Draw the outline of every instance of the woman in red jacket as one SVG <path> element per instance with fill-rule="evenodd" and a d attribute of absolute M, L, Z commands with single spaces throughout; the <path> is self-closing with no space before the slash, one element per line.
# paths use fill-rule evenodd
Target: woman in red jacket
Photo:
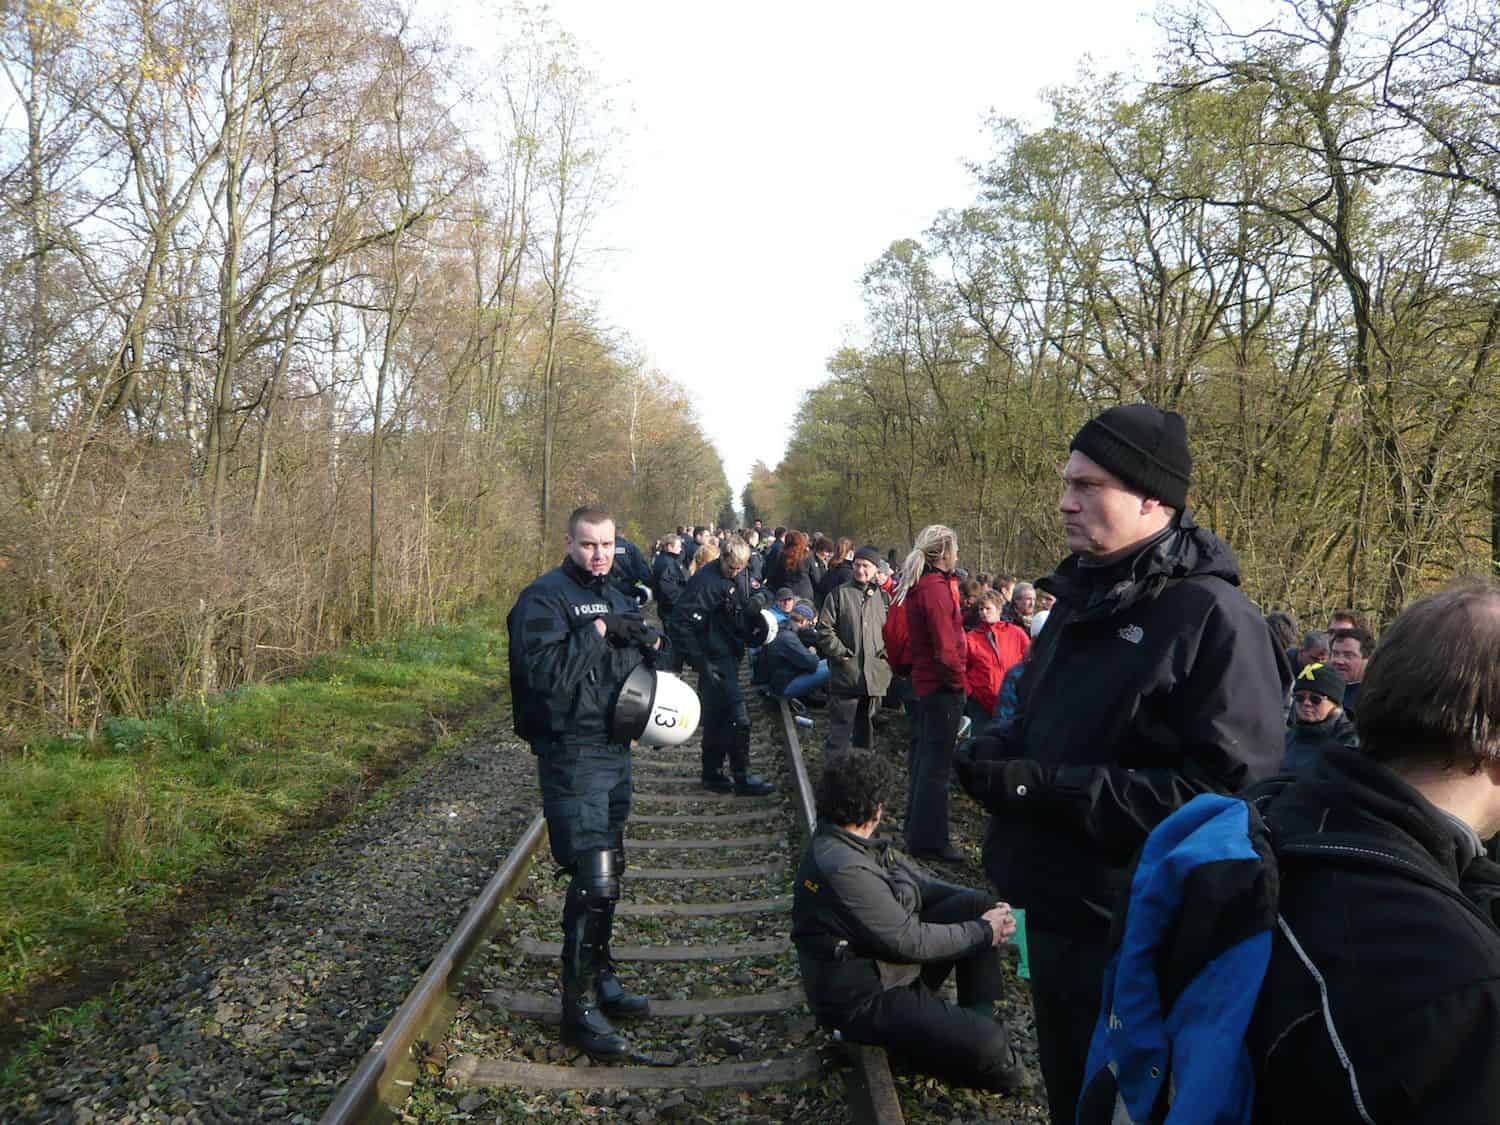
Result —
<path fill-rule="evenodd" d="M 1003 621 L 1004 599 L 997 591 L 989 590 L 979 595 L 977 607 L 978 623 L 966 633 L 967 647 L 966 687 L 968 700 L 965 710 L 973 722 L 976 731 L 989 721 L 994 711 L 999 690 L 1006 672 L 1024 657 L 1031 640 L 1024 630 L 1013 624 Z"/>
<path fill-rule="evenodd" d="M 958 555 L 957 535 L 947 526 L 933 525 L 922 529 L 903 565 L 897 601 L 905 601 L 912 684 L 918 707 L 918 734 L 910 754 L 905 832 L 909 853 L 917 858 L 958 862 L 966 858 L 951 845 L 949 835 L 949 788 L 954 744 L 964 705 L 967 650 L 954 571 Z"/>

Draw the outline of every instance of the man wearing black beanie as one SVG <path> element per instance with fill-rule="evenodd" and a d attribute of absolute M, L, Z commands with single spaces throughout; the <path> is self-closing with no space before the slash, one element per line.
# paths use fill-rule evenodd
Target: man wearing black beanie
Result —
<path fill-rule="evenodd" d="M 954 759 L 965 789 L 993 813 L 983 849 L 986 870 L 1004 899 L 1025 908 L 1039 1053 L 1053 1122 L 1073 1122 L 1096 1017 L 1114 910 L 1128 888 L 1130 859 L 1154 826 L 1199 792 L 1233 792 L 1275 772 L 1282 753 L 1285 697 L 1277 646 L 1259 611 L 1238 588 L 1238 565 L 1229 546 L 1194 522 L 1186 507 L 1192 467 L 1184 418 L 1146 403 L 1113 406 L 1085 424 L 1071 443 L 1058 507 L 1070 555 L 1037 586 L 1058 600 L 1031 649 L 1013 722 L 988 728 Z"/>

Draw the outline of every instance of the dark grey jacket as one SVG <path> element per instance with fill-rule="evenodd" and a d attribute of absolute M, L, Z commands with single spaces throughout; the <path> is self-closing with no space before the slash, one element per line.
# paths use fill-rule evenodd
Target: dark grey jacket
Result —
<path fill-rule="evenodd" d="M 822 821 L 802 855 L 793 896 L 792 933 L 810 1006 L 821 1022 L 837 1027 L 862 1003 L 887 988 L 908 984 L 918 977 L 920 965 L 963 958 L 992 946 L 992 930 L 980 916 L 995 903 L 991 895 L 935 880 L 888 843 L 870 841 Z M 922 922 L 921 911 L 950 901 L 956 895 L 972 900 L 973 920 L 955 924 Z"/>
<path fill-rule="evenodd" d="M 884 696 L 889 690 L 892 672 L 885 658 L 883 631 L 887 610 L 884 596 L 875 584 L 861 585 L 851 581 L 835 588 L 823 603 L 816 622 L 818 652 L 829 661 L 831 693 L 843 696 Z"/>

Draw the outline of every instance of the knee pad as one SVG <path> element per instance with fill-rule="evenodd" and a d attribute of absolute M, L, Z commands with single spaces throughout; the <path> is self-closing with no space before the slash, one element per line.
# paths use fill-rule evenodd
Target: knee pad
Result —
<path fill-rule="evenodd" d="M 616 855 L 611 849 L 596 849 L 579 855 L 577 877 L 583 884 L 585 890 L 593 898 L 605 901 L 617 901 L 620 896 L 620 870 L 616 865 Z"/>
<path fill-rule="evenodd" d="M 736 728 L 742 728 L 748 731 L 751 721 L 747 705 L 742 698 L 735 704 L 730 721 L 731 725 Z"/>

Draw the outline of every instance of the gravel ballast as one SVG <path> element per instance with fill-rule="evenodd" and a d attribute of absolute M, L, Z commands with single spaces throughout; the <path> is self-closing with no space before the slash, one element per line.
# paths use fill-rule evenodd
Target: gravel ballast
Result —
<path fill-rule="evenodd" d="M 266 880 L 232 909 L 201 924 L 120 987 L 92 1014 L 63 1029 L 36 1054 L 19 1092 L 0 1102 L 0 1121 L 125 1123 L 317 1120 L 539 807 L 534 758 L 510 731 L 508 714 L 497 713 L 467 739 L 431 754 L 347 822 L 306 847 L 296 872 Z M 492 988 L 555 992 L 556 961 L 515 957 L 508 939 L 557 940 L 561 882 L 544 854 L 503 914 L 490 957 L 481 955 L 466 980 L 450 1035 L 424 1058 L 405 1119 L 423 1121 L 577 1120 L 731 1122 L 844 1121 L 842 1055 L 801 1009 L 751 1018 L 648 1022 L 631 1028 L 632 1038 L 663 1061 L 730 1062 L 817 1050 L 826 1064 L 822 1078 L 802 1086 L 736 1092 L 703 1090 L 556 1092 L 477 1090 L 452 1084 L 446 1062 L 461 1053 L 574 1066 L 579 1059 L 558 1044 L 556 1027 L 517 1018 L 484 1002 Z M 757 899 L 786 895 L 801 840 L 789 802 L 705 800 L 689 804 L 640 802 L 637 811 L 681 816 L 772 807 L 768 822 L 714 829 L 686 823 L 631 826 L 629 837 L 662 840 L 751 835 L 775 840 L 740 850 L 631 852 L 631 865 L 693 868 L 773 863 L 786 872 L 725 885 L 716 881 L 627 880 L 627 900 L 637 902 Z M 781 953 L 742 961 L 629 965 L 626 982 L 659 996 L 695 999 L 799 987 L 794 955 Z M 1007 1098 L 963 1091 L 897 1071 L 897 1083 L 908 1122 L 1044 1121 L 1041 1090 Z M 764 940 L 787 935 L 787 913 L 701 919 L 620 918 L 615 941 L 654 944 Z M 753 767 L 775 782 L 782 799 L 792 792 L 777 712 L 755 705 Z M 972 860 L 941 875 L 983 887 L 978 851 L 984 816 L 967 798 L 954 796 L 954 840 Z M 1029 1066 L 1036 1063 L 1028 990 L 1014 979 L 1002 1006 Z M 697 796 L 696 786 L 653 786 L 651 778 L 695 773 L 697 756 L 688 750 L 636 771 L 639 788 Z M 905 726 L 897 717 L 881 732 L 880 745 L 900 763 L 896 800 L 904 790 Z M 815 727 L 799 731 L 811 775 L 819 770 L 825 716 L 814 710 Z M 905 810 L 890 809 L 891 828 Z"/>
<path fill-rule="evenodd" d="M 117 989 L 94 1014 L 60 1031 L 31 1061 L 19 1092 L 0 1104 L 0 1121 L 88 1123 L 316 1121 L 537 810 L 535 759 L 510 731 L 508 712 L 496 713 L 462 741 L 429 754 L 350 819 L 311 844 L 296 873 L 266 880 L 235 906 L 198 926 Z"/>

